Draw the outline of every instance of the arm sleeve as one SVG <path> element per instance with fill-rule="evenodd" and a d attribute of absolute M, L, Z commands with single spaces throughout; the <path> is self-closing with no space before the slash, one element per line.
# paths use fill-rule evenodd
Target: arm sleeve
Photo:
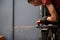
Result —
<path fill-rule="evenodd" d="M 42 4 L 44 5 L 53 3 L 52 2 L 52 0 L 42 0 Z"/>

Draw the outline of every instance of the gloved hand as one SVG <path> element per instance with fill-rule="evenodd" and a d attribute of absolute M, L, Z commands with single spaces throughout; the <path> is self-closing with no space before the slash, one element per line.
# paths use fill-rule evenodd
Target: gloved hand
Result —
<path fill-rule="evenodd" d="M 44 17 L 43 17 L 35 22 L 38 24 L 57 24 L 57 22 L 48 21 L 47 18 L 49 17 L 46 16 Z"/>

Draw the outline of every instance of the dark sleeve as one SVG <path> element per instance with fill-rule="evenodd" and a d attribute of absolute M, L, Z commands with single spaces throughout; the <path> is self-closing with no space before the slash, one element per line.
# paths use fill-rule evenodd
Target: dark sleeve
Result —
<path fill-rule="evenodd" d="M 52 2 L 52 0 L 42 0 L 42 2 L 44 5 L 47 4 L 51 4 Z"/>

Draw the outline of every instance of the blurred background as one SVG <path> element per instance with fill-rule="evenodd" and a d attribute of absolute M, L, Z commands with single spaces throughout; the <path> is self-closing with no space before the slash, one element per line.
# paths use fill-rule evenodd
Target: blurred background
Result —
<path fill-rule="evenodd" d="M 27 3 L 27 0 L 14 0 L 14 40 L 39 40 L 41 37 L 41 33 L 39 29 L 37 29 L 35 25 L 36 25 L 36 19 L 37 21 L 40 17 L 40 10 L 39 6 L 35 7 L 32 5 Z M 13 25 L 12 27 L 13 19 L 13 0 L 0 0 L 0 34 L 3 34 L 5 39 L 6 40 L 13 40 L 13 34 L 12 36 L 13 32 Z"/>

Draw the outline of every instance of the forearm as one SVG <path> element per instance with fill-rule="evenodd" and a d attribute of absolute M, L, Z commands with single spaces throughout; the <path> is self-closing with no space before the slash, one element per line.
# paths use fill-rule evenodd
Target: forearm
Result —
<path fill-rule="evenodd" d="M 59 17 L 53 5 L 54 4 L 52 4 L 46 5 L 47 8 L 51 16 L 48 18 L 46 19 L 48 20 L 53 21 L 57 22 L 55 21 L 58 21 Z"/>
<path fill-rule="evenodd" d="M 57 16 L 57 13 L 53 5 L 54 4 L 50 4 L 45 6 L 48 8 L 49 12 L 51 15 L 52 16 Z"/>

